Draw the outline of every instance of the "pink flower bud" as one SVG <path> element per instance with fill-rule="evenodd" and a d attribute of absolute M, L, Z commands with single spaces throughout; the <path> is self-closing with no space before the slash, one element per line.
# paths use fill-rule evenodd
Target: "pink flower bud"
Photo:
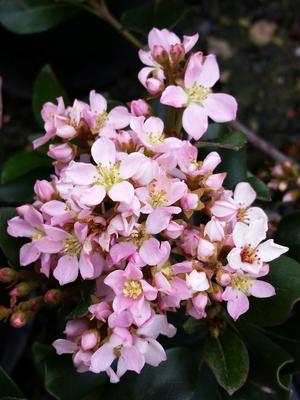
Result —
<path fill-rule="evenodd" d="M 78 336 L 82 335 L 83 332 L 88 329 L 88 321 L 84 319 L 78 319 L 74 320 L 69 320 L 67 323 L 64 331 L 65 335 L 71 337 Z"/>
<path fill-rule="evenodd" d="M 198 259 L 204 261 L 206 260 L 214 254 L 215 248 L 215 247 L 212 243 L 207 240 L 200 238 L 197 250 L 197 255 Z"/>
<path fill-rule="evenodd" d="M 92 349 L 98 344 L 100 340 L 100 336 L 98 331 L 95 329 L 90 329 L 92 330 L 88 330 L 83 333 L 81 339 L 81 347 L 83 351 L 87 351 Z"/>
<path fill-rule="evenodd" d="M 146 84 L 147 90 L 148 90 L 150 94 L 155 95 L 160 93 L 164 88 L 164 84 L 158 79 L 153 77 L 148 79 L 147 78 Z"/>
<path fill-rule="evenodd" d="M 56 305 L 61 303 L 63 298 L 63 292 L 59 289 L 50 289 L 45 293 L 44 298 L 45 303 L 50 304 Z"/>
<path fill-rule="evenodd" d="M 92 318 L 95 318 L 101 321 L 105 322 L 110 314 L 112 313 L 111 307 L 105 302 L 101 302 L 101 303 L 94 304 L 89 307 L 89 311 L 92 315 Z"/>
<path fill-rule="evenodd" d="M 56 192 L 51 184 L 51 183 L 46 180 L 37 180 L 34 186 L 34 191 L 38 197 L 41 201 L 46 202 L 51 200 L 53 195 Z"/>
<path fill-rule="evenodd" d="M 147 102 L 141 99 L 137 99 L 139 100 L 135 100 L 131 101 L 130 106 L 131 114 L 134 116 L 143 116 L 147 117 L 151 115 L 151 108 L 147 103 Z"/>
<path fill-rule="evenodd" d="M 192 210 L 196 209 L 198 205 L 198 195 L 193 193 L 188 193 L 182 197 L 180 201 L 182 207 L 184 211 Z"/>
<path fill-rule="evenodd" d="M 17 273 L 14 269 L 10 268 L 6 267 L 8 268 L 4 268 L 0 269 L 0 282 L 7 284 L 9 284 L 13 282 L 17 279 L 18 274 Z"/>
<path fill-rule="evenodd" d="M 154 60 L 158 63 L 162 65 L 168 61 L 168 54 L 164 48 L 160 45 L 155 45 L 152 50 L 152 56 Z"/>
<path fill-rule="evenodd" d="M 219 285 L 224 286 L 228 286 L 231 282 L 231 274 L 229 272 L 225 271 L 219 270 L 216 275 L 216 280 Z"/>
<path fill-rule="evenodd" d="M 177 222 L 173 221 L 171 221 L 168 226 L 167 229 L 163 232 L 168 238 L 172 239 L 176 239 L 180 236 L 181 236 L 185 228 L 184 225 L 178 224 Z"/>
<path fill-rule="evenodd" d="M 51 144 L 49 147 L 48 156 L 58 161 L 65 163 L 67 163 L 72 160 L 74 153 L 72 146 L 67 143 L 62 143 L 64 144 L 55 145 L 57 144 Z"/>
<path fill-rule="evenodd" d="M 220 241 L 224 238 L 225 234 L 224 233 L 224 229 L 225 223 L 220 221 L 213 216 L 210 221 L 206 224 L 204 231 L 204 234 L 208 236 L 208 237 L 212 242 L 216 242 Z"/>
<path fill-rule="evenodd" d="M 212 283 L 213 291 L 210 295 L 212 299 L 218 302 L 222 302 L 223 299 L 222 298 L 223 290 L 219 285 Z"/>
<path fill-rule="evenodd" d="M 173 64 L 177 65 L 179 63 L 184 59 L 185 55 L 185 50 L 183 45 L 179 43 L 176 44 L 171 46 L 170 55 L 173 62 Z"/>
<path fill-rule="evenodd" d="M 25 311 L 27 312 L 22 311 L 18 311 L 14 313 L 13 313 L 10 318 L 10 323 L 12 327 L 17 328 L 21 328 L 27 324 L 32 318 L 33 317 L 33 313 L 30 311 Z"/>
<path fill-rule="evenodd" d="M 36 282 L 19 282 L 9 293 L 9 295 L 12 297 L 22 297 L 26 296 L 32 292 L 38 285 L 38 283 Z"/>

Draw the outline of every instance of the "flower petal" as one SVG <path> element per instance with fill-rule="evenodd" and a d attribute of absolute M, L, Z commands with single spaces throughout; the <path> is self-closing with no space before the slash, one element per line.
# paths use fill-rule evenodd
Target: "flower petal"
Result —
<path fill-rule="evenodd" d="M 109 139 L 105 138 L 101 138 L 96 140 L 92 146 L 91 151 L 92 156 L 94 160 L 97 164 L 101 164 L 104 166 L 108 167 L 114 164 L 116 160 L 116 150 L 114 142 Z"/>
<path fill-rule="evenodd" d="M 201 138 L 206 131 L 208 126 L 208 118 L 204 108 L 196 104 L 190 104 L 184 111 L 182 121 L 183 127 L 185 130 L 193 139 L 198 140 Z"/>
<path fill-rule="evenodd" d="M 171 106 L 176 108 L 180 108 L 184 106 L 187 102 L 188 100 L 188 96 L 184 90 L 179 86 L 170 85 L 163 92 L 161 96 L 160 102 L 163 104 Z"/>
<path fill-rule="evenodd" d="M 79 270 L 78 260 L 77 257 L 72 256 L 68 255 L 64 255 L 64 256 L 60 258 L 55 269 L 53 273 L 53 276 L 58 280 L 60 285 L 64 285 L 71 282 L 75 281 L 77 279 Z"/>
<path fill-rule="evenodd" d="M 130 204 L 132 202 L 134 195 L 134 187 L 129 182 L 125 181 L 112 185 L 114 186 L 109 190 L 108 194 L 110 198 L 114 201 L 118 201 L 123 202 Z"/>
<path fill-rule="evenodd" d="M 203 105 L 207 114 L 210 118 L 216 122 L 221 122 L 219 123 L 231 121 L 236 119 L 237 107 L 237 103 L 234 97 L 227 94 L 219 93 L 212 93 L 203 101 Z"/>

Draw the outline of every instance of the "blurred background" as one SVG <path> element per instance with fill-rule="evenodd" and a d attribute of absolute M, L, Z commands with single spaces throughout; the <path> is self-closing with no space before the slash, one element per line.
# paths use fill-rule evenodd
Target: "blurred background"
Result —
<path fill-rule="evenodd" d="M 217 88 L 236 97 L 239 104 L 238 120 L 278 147 L 300 160 L 300 0 L 153 0 L 149 1 L 129 0 L 107 0 L 107 5 L 114 16 L 141 41 L 146 44 L 148 30 L 155 26 L 159 28 L 168 27 L 180 35 L 198 32 L 200 37 L 196 49 L 217 54 L 222 74 Z M 0 41 L 1 45 L 0 74 L 2 81 L 2 99 L 3 109 L 0 125 L 0 168 L 11 155 L 31 146 L 31 137 L 42 134 L 42 130 L 33 111 L 34 91 L 40 71 L 48 64 L 47 71 L 58 80 L 72 101 L 74 97 L 86 100 L 91 89 L 101 92 L 113 101 L 117 99 L 125 103 L 134 98 L 142 97 L 146 94 L 136 78 L 141 65 L 135 48 L 106 22 L 84 9 L 82 1 L 70 0 L 63 10 L 63 14 L 51 15 L 57 23 L 49 24 L 49 28 L 32 33 L 22 21 L 23 4 L 31 6 L 58 5 L 61 1 L 37 0 L 27 1 L 1 0 L 0 5 Z M 7 326 L 0 329 L 0 364 L 13 373 L 21 387 L 28 391 L 34 380 L 28 382 L 21 372 L 32 367 L 30 347 L 32 341 L 30 325 L 21 331 L 13 330 Z M 14 206 L 21 201 L 17 194 L 27 189 L 29 198 L 34 177 L 23 178 L 13 189 L 7 184 L 0 187 L 0 204 Z M 265 154 L 250 146 L 248 159 L 254 172 L 260 170 L 268 160 Z M 42 336 L 47 318 L 56 318 L 51 314 L 44 314 L 36 324 L 35 332 Z M 52 398 L 38 390 L 32 397 L 39 399 Z M 40 177 L 50 175 L 47 166 L 41 166 Z M 62 327 L 58 326 L 48 335 L 56 337 L 56 330 L 61 331 Z M 10 338 L 15 344 L 14 348 L 8 345 Z M 0 263 L 6 263 L 3 256 Z"/>

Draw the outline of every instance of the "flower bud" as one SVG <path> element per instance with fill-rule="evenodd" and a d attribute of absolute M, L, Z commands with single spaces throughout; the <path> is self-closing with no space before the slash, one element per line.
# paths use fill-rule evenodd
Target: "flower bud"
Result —
<path fill-rule="evenodd" d="M 224 286 L 228 286 L 231 282 L 231 274 L 228 272 L 223 270 L 219 270 L 216 275 L 216 280 L 219 285 Z"/>
<path fill-rule="evenodd" d="M 155 45 L 152 50 L 152 56 L 154 60 L 158 63 L 162 65 L 166 63 L 168 60 L 169 59 L 168 54 L 165 49 L 161 46 L 159 45 Z"/>
<path fill-rule="evenodd" d="M 10 314 L 11 316 L 11 312 L 12 312 L 10 308 L 7 308 L 3 306 L 0 306 L 0 321 L 4 320 L 9 317 Z"/>
<path fill-rule="evenodd" d="M 148 90 L 150 94 L 155 95 L 160 93 L 164 88 L 164 84 L 158 79 L 153 77 L 148 79 L 147 78 L 146 84 L 147 90 Z"/>
<path fill-rule="evenodd" d="M 222 299 L 223 290 L 218 284 L 212 283 L 213 292 L 210 295 L 213 300 L 220 302 L 224 299 Z"/>
<path fill-rule="evenodd" d="M 91 329 L 86 331 L 82 334 L 81 341 L 81 347 L 83 351 L 87 351 L 93 349 L 100 341 L 100 337 L 99 332 L 95 329 Z"/>
<path fill-rule="evenodd" d="M 51 184 L 51 183 L 46 180 L 37 180 L 34 186 L 34 191 L 38 197 L 41 201 L 46 202 L 51 200 L 53 195 L 56 192 Z"/>
<path fill-rule="evenodd" d="M 6 267 L 1 269 L 0 270 L 0 282 L 7 284 L 9 284 L 13 282 L 17 279 L 18 274 L 15 270 L 11 268 Z"/>
<path fill-rule="evenodd" d="M 139 116 L 143 116 L 147 117 L 151 115 L 151 108 L 147 103 L 147 102 L 141 99 L 137 99 L 139 100 L 135 100 L 131 101 L 130 106 L 131 113 L 132 115 L 137 117 Z"/>
<path fill-rule="evenodd" d="M 22 283 L 18 283 L 9 293 L 10 296 L 13 297 L 22 297 L 26 296 L 32 292 L 38 285 L 38 283 L 36 282 L 20 282 Z"/>
<path fill-rule="evenodd" d="M 63 292 L 59 289 L 49 289 L 44 295 L 44 299 L 45 303 L 50 304 L 57 305 L 61 303 L 63 298 Z"/>
<path fill-rule="evenodd" d="M 73 156 L 73 148 L 68 143 L 65 143 L 57 145 L 52 143 L 49 147 L 48 156 L 56 160 L 61 162 L 66 163 L 72 160 Z"/>
<path fill-rule="evenodd" d="M 89 307 L 89 311 L 92 315 L 92 318 L 95 318 L 101 321 L 106 322 L 107 319 L 112 312 L 111 308 L 107 303 L 103 301 L 104 302 L 94 304 Z"/>
<path fill-rule="evenodd" d="M 194 193 L 188 193 L 182 197 L 180 201 L 182 207 L 184 211 L 197 209 L 198 203 L 198 195 Z"/>
<path fill-rule="evenodd" d="M 175 66 L 177 65 L 184 59 L 185 55 L 185 50 L 183 45 L 179 43 L 176 44 L 171 46 L 170 54 L 172 61 Z"/>
<path fill-rule="evenodd" d="M 185 228 L 184 225 L 178 223 L 174 221 L 171 221 L 168 226 L 164 231 L 163 233 L 169 238 L 172 239 L 176 239 L 181 236 Z"/>
<path fill-rule="evenodd" d="M 77 319 L 73 320 L 69 320 L 66 325 L 64 333 L 68 336 L 73 337 L 82 335 L 83 332 L 88 329 L 88 325 L 87 320 L 83 319 Z"/>
<path fill-rule="evenodd" d="M 30 311 L 25 311 L 27 312 L 22 311 L 19 311 L 15 312 L 11 315 L 10 320 L 11 326 L 15 328 L 21 328 L 27 324 L 32 318 L 34 314 Z"/>

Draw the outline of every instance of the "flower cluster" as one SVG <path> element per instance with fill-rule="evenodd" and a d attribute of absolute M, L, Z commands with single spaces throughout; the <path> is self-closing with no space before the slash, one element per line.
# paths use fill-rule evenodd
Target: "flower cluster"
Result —
<path fill-rule="evenodd" d="M 66 339 L 59 339 L 54 342 L 57 354 L 70 353 L 78 371 L 106 371 L 112 382 L 117 382 L 128 369 L 139 373 L 146 363 L 155 366 L 166 358 L 165 351 L 157 339 L 160 334 L 170 337 L 177 331 L 167 320 L 167 312 L 174 312 L 184 306 L 186 314 L 195 318 L 205 318 L 209 309 L 216 303 L 226 302 L 229 313 L 235 320 L 249 309 L 248 296 L 267 297 L 274 295 L 274 288 L 260 278 L 268 273 L 269 262 L 286 252 L 286 248 L 266 239 L 268 226 L 267 217 L 263 210 L 252 205 L 257 195 L 248 183 L 239 183 L 234 192 L 224 189 L 223 184 L 226 174 L 214 171 L 221 161 L 218 152 L 212 152 L 200 159 L 197 146 L 187 139 L 199 139 L 208 128 L 208 117 L 220 123 L 235 119 L 237 104 L 232 96 L 212 92 L 212 87 L 220 77 L 215 55 L 205 56 L 200 52 L 186 56 L 198 39 L 198 35 L 180 39 L 171 31 L 154 29 L 149 33 L 149 51 L 141 50 L 139 56 L 146 66 L 139 72 L 139 79 L 150 94 L 166 105 L 170 117 L 166 126 L 160 117 L 153 116 L 151 106 L 143 100 L 132 101 L 128 107 L 115 107 L 108 112 L 106 98 L 92 90 L 88 104 L 77 100 L 66 108 L 61 97 L 57 104 L 45 103 L 42 112 L 46 134 L 34 142 L 35 148 L 55 137 L 63 138 L 63 143 L 50 144 L 48 154 L 54 161 L 55 172 L 50 181 L 37 181 L 34 188 L 36 196 L 34 204 L 17 207 L 18 216 L 9 220 L 8 231 L 10 235 L 30 239 L 20 250 L 20 262 L 23 267 L 32 263 L 47 277 L 54 277 L 60 286 L 88 280 L 94 281 L 96 286 L 86 316 L 68 322 L 65 331 Z M 195 224 L 194 216 L 201 216 L 202 223 Z"/>

